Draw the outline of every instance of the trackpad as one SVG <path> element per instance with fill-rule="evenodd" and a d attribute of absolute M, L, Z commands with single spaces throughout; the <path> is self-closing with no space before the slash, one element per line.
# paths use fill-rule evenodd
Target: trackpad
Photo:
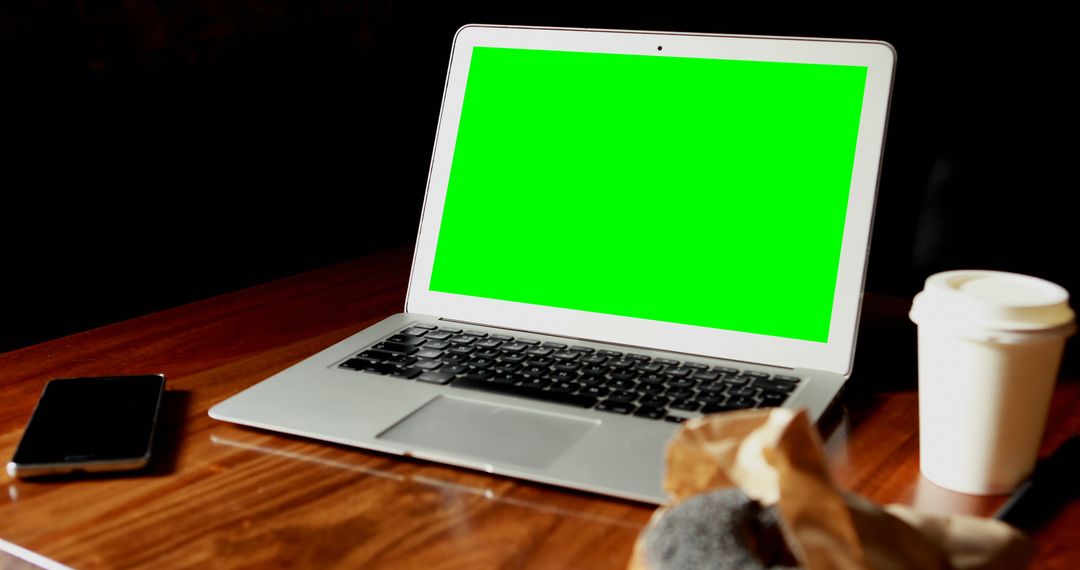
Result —
<path fill-rule="evenodd" d="M 539 469 L 550 464 L 592 429 L 599 425 L 599 421 L 523 409 L 452 397 L 438 396 L 381 434 L 376 438 L 403 444 L 409 450 L 421 451 L 428 449 L 446 453 L 446 458 L 478 461 L 485 464 L 500 463 Z"/>

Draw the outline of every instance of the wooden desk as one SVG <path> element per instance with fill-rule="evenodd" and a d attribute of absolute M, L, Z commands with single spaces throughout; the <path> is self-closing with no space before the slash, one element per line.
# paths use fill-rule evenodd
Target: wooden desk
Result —
<path fill-rule="evenodd" d="M 0 540 L 0 551 L 16 545 L 75 568 L 198 567 L 609 568 L 624 568 L 633 541 L 653 510 L 649 506 L 220 423 L 206 416 L 208 407 L 402 307 L 411 250 L 400 249 L 0 355 L 0 459 L 9 459 L 45 380 L 58 377 L 163 372 L 169 377 L 166 412 L 156 460 L 149 474 L 56 482 L 14 481 L 0 474 Z M 926 510 L 989 514 L 1003 499 L 969 497 L 942 490 L 919 478 L 917 466 L 917 413 L 911 368 L 894 364 L 915 360 L 905 302 L 878 298 L 867 301 L 858 365 L 840 413 L 823 428 L 838 482 L 877 501 L 914 504 Z M 1073 503 L 1035 536 L 1041 547 L 1039 565 L 1048 568 L 1080 567 L 1080 505 Z M 1055 396 L 1046 448 L 1051 449 L 1080 428 L 1080 391 L 1076 382 L 1062 382 Z M 30 567 L 10 555 L 0 554 L 0 567 Z"/>

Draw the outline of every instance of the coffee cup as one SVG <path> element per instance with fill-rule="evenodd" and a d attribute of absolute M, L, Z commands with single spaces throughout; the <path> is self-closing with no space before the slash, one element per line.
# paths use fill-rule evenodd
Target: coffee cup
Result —
<path fill-rule="evenodd" d="M 975 495 L 992 495 L 1010 492 L 1030 475 L 1036 460 L 1065 343 L 1075 329 L 1075 316 L 1068 304 L 1068 292 L 1056 284 L 1030 276 L 996 271 L 962 270 L 937 273 L 928 278 L 923 291 L 916 295 L 909 317 L 918 325 L 920 468 L 924 477 L 943 488 Z"/>

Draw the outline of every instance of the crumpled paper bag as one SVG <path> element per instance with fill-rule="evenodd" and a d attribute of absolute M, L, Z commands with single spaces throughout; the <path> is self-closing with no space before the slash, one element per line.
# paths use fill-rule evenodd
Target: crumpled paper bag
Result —
<path fill-rule="evenodd" d="M 831 479 L 819 436 L 804 412 L 777 408 L 769 410 L 749 410 L 716 414 L 687 421 L 668 445 L 665 482 L 670 506 L 697 494 L 735 485 L 764 506 L 777 505 L 784 540 L 801 567 L 811 570 L 851 569 L 882 570 L 920 569 L 994 570 L 1026 567 L 1035 551 L 1031 543 L 1017 530 L 999 521 L 970 516 L 946 516 L 923 514 L 897 504 L 881 507 L 864 498 L 840 491 Z M 643 542 L 647 527 L 638 539 L 630 564 L 631 570 L 646 570 Z M 667 510 L 662 506 L 653 516 L 655 522 Z"/>

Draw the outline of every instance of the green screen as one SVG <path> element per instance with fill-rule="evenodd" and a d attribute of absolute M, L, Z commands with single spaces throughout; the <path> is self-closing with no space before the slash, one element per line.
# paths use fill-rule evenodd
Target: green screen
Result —
<path fill-rule="evenodd" d="M 827 341 L 867 68 L 863 67 L 475 47 L 471 61 L 430 285 L 435 291 L 822 342 Z"/>

